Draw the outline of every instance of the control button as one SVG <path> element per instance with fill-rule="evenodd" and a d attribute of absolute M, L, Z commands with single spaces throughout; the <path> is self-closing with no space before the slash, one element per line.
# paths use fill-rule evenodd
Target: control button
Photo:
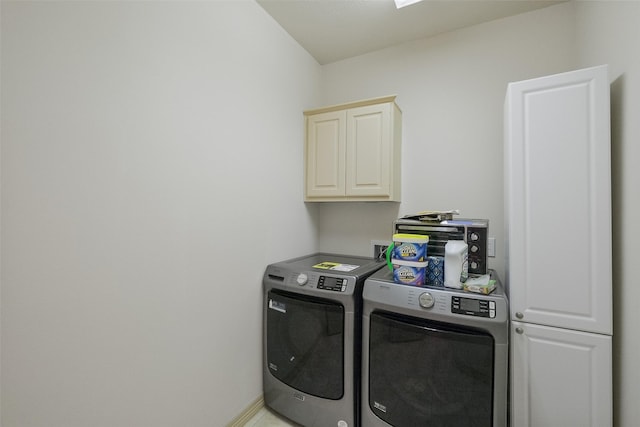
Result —
<path fill-rule="evenodd" d="M 479 251 L 479 247 L 478 246 L 474 244 L 475 245 L 471 245 L 470 250 L 470 252 L 475 253 Z"/>
<path fill-rule="evenodd" d="M 492 309 L 492 310 L 489 311 L 489 317 L 491 318 L 495 318 L 496 316 L 496 311 Z"/>
<path fill-rule="evenodd" d="M 307 283 L 308 279 L 308 277 L 306 274 L 302 273 L 301 273 L 297 276 L 296 280 L 298 285 L 303 286 Z"/>
<path fill-rule="evenodd" d="M 489 307 L 490 309 L 494 309 L 495 311 L 496 305 L 495 301 L 490 301 L 489 303 Z"/>
<path fill-rule="evenodd" d="M 477 233 L 473 232 L 470 235 L 470 237 L 472 241 L 476 241 L 479 240 L 479 235 Z"/>
<path fill-rule="evenodd" d="M 421 307 L 426 308 L 430 308 L 435 304 L 435 300 L 433 296 L 429 293 L 425 292 L 419 295 L 419 303 Z"/>

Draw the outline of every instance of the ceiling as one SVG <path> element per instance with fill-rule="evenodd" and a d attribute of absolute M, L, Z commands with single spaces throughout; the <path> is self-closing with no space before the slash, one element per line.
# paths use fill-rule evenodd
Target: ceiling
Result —
<path fill-rule="evenodd" d="M 256 0 L 260 5 L 303 47 L 321 64 L 325 64 L 370 52 L 405 42 L 433 36 L 437 34 L 553 5 L 567 0 L 554 1 L 538 0 L 426 0 L 397 10 L 393 0 Z"/>

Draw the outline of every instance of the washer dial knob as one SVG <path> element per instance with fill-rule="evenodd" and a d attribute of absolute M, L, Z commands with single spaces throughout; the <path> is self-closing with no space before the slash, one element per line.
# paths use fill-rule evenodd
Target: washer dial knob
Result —
<path fill-rule="evenodd" d="M 303 286 L 307 283 L 308 279 L 308 277 L 305 273 L 301 273 L 297 276 L 296 280 L 297 284 L 301 286 Z"/>
<path fill-rule="evenodd" d="M 434 306 L 435 300 L 433 296 L 428 292 L 425 292 L 419 295 L 419 303 L 421 307 L 426 308 L 430 308 Z"/>

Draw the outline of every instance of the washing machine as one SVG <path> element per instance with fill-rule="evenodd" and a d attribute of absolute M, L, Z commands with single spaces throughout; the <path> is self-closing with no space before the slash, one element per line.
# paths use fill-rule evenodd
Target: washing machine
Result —
<path fill-rule="evenodd" d="M 508 416 L 508 350 L 509 322 L 508 301 L 499 280 L 495 290 L 487 295 L 440 287 L 419 287 L 395 284 L 389 269 L 382 269 L 367 279 L 363 291 L 362 427 L 412 427 L 419 426 L 442 427 L 506 427 Z M 490 273 L 497 280 L 495 273 Z"/>
<path fill-rule="evenodd" d="M 278 413 L 306 427 L 355 427 L 359 425 L 362 321 L 362 290 L 365 279 L 385 265 L 384 261 L 371 258 L 324 253 L 318 253 L 268 265 L 263 276 L 264 295 L 263 323 L 264 327 L 264 357 L 263 384 L 265 404 Z"/>

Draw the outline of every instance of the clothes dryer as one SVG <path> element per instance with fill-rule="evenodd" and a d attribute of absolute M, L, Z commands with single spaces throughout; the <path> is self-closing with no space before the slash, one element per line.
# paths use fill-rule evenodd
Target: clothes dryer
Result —
<path fill-rule="evenodd" d="M 507 426 L 508 354 L 509 318 L 508 302 L 501 284 L 489 295 L 473 293 L 438 287 L 419 287 L 395 284 L 388 269 L 382 269 L 366 280 L 363 292 L 363 324 L 362 427 L 412 427 L 419 426 L 442 427 L 503 427 Z"/>
<path fill-rule="evenodd" d="M 370 258 L 324 253 L 318 253 L 269 265 L 266 269 L 263 279 L 264 292 L 263 311 L 264 336 L 263 381 L 265 404 L 278 413 L 306 427 L 355 427 L 359 425 L 360 400 L 362 287 L 366 278 L 384 266 L 384 261 Z"/>

